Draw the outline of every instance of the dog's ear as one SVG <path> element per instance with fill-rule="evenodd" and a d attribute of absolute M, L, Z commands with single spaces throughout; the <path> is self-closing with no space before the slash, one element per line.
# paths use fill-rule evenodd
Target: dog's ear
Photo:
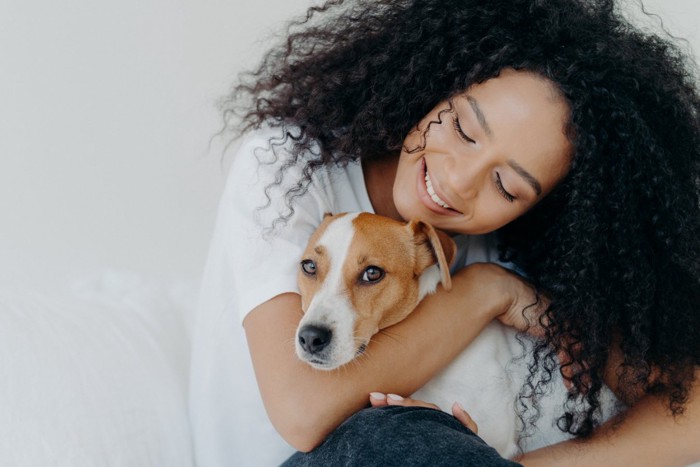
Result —
<path fill-rule="evenodd" d="M 456 250 L 456 244 L 449 235 L 418 219 L 413 219 L 408 223 L 407 227 L 412 234 L 416 245 L 416 266 L 419 272 L 421 272 L 428 267 L 437 263 L 440 270 L 442 284 L 444 289 L 449 290 L 451 287 L 451 278 L 449 268 L 455 256 Z"/>

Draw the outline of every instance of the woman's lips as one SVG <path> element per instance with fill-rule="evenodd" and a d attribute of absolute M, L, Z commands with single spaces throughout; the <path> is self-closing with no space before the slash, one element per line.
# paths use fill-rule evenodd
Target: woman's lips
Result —
<path fill-rule="evenodd" d="M 421 158 L 421 169 L 418 174 L 417 181 L 418 194 L 421 201 L 428 209 L 438 214 L 445 215 L 459 215 L 460 213 L 451 207 L 441 198 L 435 193 L 427 169 L 425 158 Z"/>

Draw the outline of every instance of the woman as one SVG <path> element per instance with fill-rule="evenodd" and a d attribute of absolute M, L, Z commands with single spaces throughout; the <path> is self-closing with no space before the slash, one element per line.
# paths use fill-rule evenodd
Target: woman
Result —
<path fill-rule="evenodd" d="M 372 409 L 351 417 L 367 405 L 430 406 L 425 402 L 382 396 L 389 393 L 409 396 L 443 368 L 494 318 L 540 337 L 534 353 L 530 375 L 520 392 L 524 421 L 533 418 L 527 408 L 560 368 L 571 388 L 557 425 L 578 438 L 523 454 L 519 461 L 527 465 L 617 463 L 682 465 L 700 459 L 695 441 L 700 435 L 697 366 L 700 362 L 700 312 L 700 212 L 700 98 L 684 57 L 669 41 L 635 30 L 619 14 L 613 1 L 556 0 L 460 1 L 383 1 L 345 5 L 339 0 L 312 9 L 281 49 L 270 52 L 263 64 L 232 96 L 226 112 L 244 108 L 242 132 L 253 130 L 234 160 L 204 287 L 196 334 L 193 364 L 193 417 L 199 452 L 217 450 L 201 440 L 228 426 L 207 400 L 223 401 L 236 382 L 216 346 L 232 338 L 233 315 L 240 314 L 265 408 L 276 429 L 296 449 L 313 453 L 292 458 L 297 463 L 340 461 L 344 442 L 383 450 L 396 442 L 389 427 L 363 445 L 362 434 L 379 428 L 375 415 L 391 411 Z M 471 265 L 455 273 L 451 293 L 441 291 L 425 300 L 414 313 L 369 344 L 366 358 L 332 373 L 317 372 L 295 359 L 291 345 L 301 310 L 293 279 L 302 247 L 326 210 L 369 210 L 402 220 L 417 216 L 453 234 L 495 234 L 502 260 L 511 262 L 526 280 L 495 265 Z M 599 395 L 606 382 L 629 408 L 620 417 L 602 424 Z M 333 431 L 347 418 L 358 427 L 346 434 Z M 475 431 L 467 413 L 455 406 L 454 416 Z M 463 448 L 454 443 L 429 456 Z M 235 400 L 222 410 L 235 416 Z M 427 419 L 439 412 L 425 409 Z"/>

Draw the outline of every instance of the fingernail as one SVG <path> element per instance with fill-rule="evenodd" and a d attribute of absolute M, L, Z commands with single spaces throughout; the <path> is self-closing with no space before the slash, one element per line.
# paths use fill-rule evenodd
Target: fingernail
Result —
<path fill-rule="evenodd" d="M 370 395 L 370 397 L 376 400 L 384 400 L 386 399 L 386 395 L 382 393 L 378 392 L 371 392 Z"/>
<path fill-rule="evenodd" d="M 571 380 L 571 379 L 565 377 L 564 379 L 563 377 L 563 383 L 565 387 L 568 391 L 571 391 L 573 388 L 573 383 Z"/>
<path fill-rule="evenodd" d="M 403 397 L 395 394 L 388 394 L 388 397 L 393 400 L 396 401 L 403 401 L 404 399 Z"/>
<path fill-rule="evenodd" d="M 453 407 L 455 407 L 462 412 L 466 412 L 466 411 L 462 405 L 458 402 L 455 402 L 453 405 Z"/>

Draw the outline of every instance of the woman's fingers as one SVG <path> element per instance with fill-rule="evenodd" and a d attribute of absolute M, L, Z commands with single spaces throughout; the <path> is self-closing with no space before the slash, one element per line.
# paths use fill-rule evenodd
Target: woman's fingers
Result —
<path fill-rule="evenodd" d="M 476 423 L 461 405 L 457 402 L 455 402 L 452 407 L 452 413 L 455 418 L 462 423 L 465 427 L 469 429 L 476 434 L 478 434 L 478 427 Z"/>
<path fill-rule="evenodd" d="M 562 376 L 565 387 L 570 391 L 574 388 L 574 378 L 578 376 L 581 380 L 584 393 L 591 385 L 591 377 L 585 372 L 588 368 L 584 362 L 575 361 L 570 352 L 580 352 L 580 342 L 571 344 L 565 349 L 560 350 L 557 354 L 560 365 L 560 372 Z"/>
<path fill-rule="evenodd" d="M 560 364 L 560 372 L 562 376 L 564 385 L 569 392 L 573 387 L 573 376 L 575 375 L 576 369 L 567 351 L 562 350 L 558 352 L 558 356 Z"/>
<path fill-rule="evenodd" d="M 377 392 L 372 392 L 370 395 L 370 404 L 374 407 L 386 406 L 386 405 L 422 407 L 440 410 L 438 406 L 434 404 L 401 396 L 394 394 L 385 394 Z"/>
<path fill-rule="evenodd" d="M 405 398 L 401 396 L 394 394 L 387 394 L 387 401 L 388 405 L 410 406 L 415 407 L 422 407 L 440 410 L 440 409 L 437 405 L 423 401 L 409 398 Z"/>
<path fill-rule="evenodd" d="M 504 268 L 495 267 L 486 271 L 496 275 L 496 281 L 502 288 L 506 297 L 510 297 L 507 309 L 501 314 L 495 317 L 502 323 L 539 338 L 544 337 L 544 327 L 546 323 L 543 314 L 549 306 L 549 300 L 542 294 L 538 294 L 534 286 L 517 274 Z"/>
<path fill-rule="evenodd" d="M 395 394 L 386 394 L 378 392 L 372 392 L 370 395 L 370 403 L 372 407 L 380 407 L 390 405 L 394 406 L 417 407 L 423 407 L 437 410 L 441 410 L 437 405 L 423 401 L 400 396 Z M 462 424 L 476 434 L 478 434 L 478 427 L 476 423 L 461 405 L 456 401 L 452 407 L 452 415 Z"/>
<path fill-rule="evenodd" d="M 387 402 L 387 398 L 385 394 L 378 392 L 372 392 L 371 391 L 369 400 L 372 407 L 380 407 L 388 405 Z"/>

